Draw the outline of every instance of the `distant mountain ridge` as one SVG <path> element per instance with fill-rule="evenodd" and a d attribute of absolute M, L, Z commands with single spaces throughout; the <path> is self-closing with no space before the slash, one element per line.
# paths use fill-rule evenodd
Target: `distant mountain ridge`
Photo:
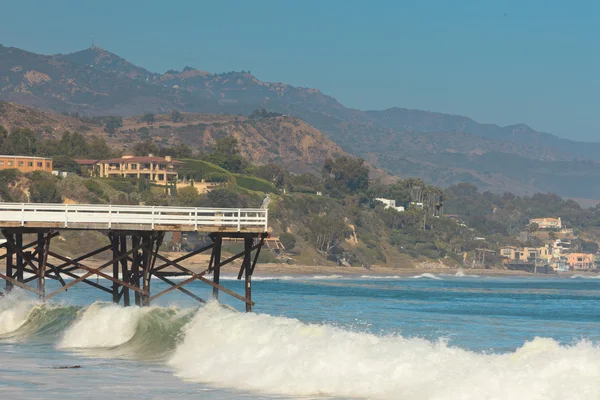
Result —
<path fill-rule="evenodd" d="M 145 112 L 167 113 L 174 109 L 190 112 L 237 114 L 247 115 L 258 107 L 301 118 L 327 135 L 345 151 L 361 157 L 399 176 L 419 176 L 429 182 L 444 186 L 463 181 L 475 183 L 484 190 L 511 191 L 521 194 L 554 191 L 563 196 L 600 199 L 600 143 L 577 142 L 534 130 L 525 124 L 505 126 L 479 123 L 467 117 L 425 111 L 396 108 L 379 111 L 361 111 L 345 107 L 334 98 L 314 89 L 295 87 L 281 83 L 262 82 L 248 72 L 209 73 L 191 68 L 160 74 L 153 73 L 103 49 L 95 47 L 67 55 L 40 55 L 13 48 L 0 46 L 0 99 L 58 111 L 78 112 L 88 115 L 138 115 Z M 522 170 L 514 170 L 517 164 Z"/>

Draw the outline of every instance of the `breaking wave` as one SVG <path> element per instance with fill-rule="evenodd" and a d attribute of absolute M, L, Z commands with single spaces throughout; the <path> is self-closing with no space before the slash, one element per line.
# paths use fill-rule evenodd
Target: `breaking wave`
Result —
<path fill-rule="evenodd" d="M 571 399 L 596 398 L 600 390 L 600 347 L 589 341 L 582 341 L 570 346 L 561 345 L 552 339 L 536 338 L 513 352 L 501 354 L 485 354 L 450 346 L 443 340 L 435 342 L 396 335 L 383 336 L 349 330 L 325 324 L 307 324 L 295 319 L 250 313 L 241 313 L 213 302 L 199 309 L 189 310 L 155 307 L 124 307 L 98 302 L 83 308 L 60 305 L 43 305 L 15 293 L 0 299 L 0 340 L 17 337 L 52 338 L 59 348 L 92 357 L 123 357 L 166 362 L 177 376 L 186 380 L 218 387 L 294 397 L 307 396 L 325 396 L 379 399 L 499 399 Z"/>
<path fill-rule="evenodd" d="M 405 277 L 397 275 L 361 275 L 360 277 L 361 279 L 372 280 L 394 280 L 403 279 L 407 277 Z"/>
<path fill-rule="evenodd" d="M 423 339 L 407 339 L 400 336 L 377 336 L 372 334 L 353 332 L 326 325 L 306 324 L 298 320 L 257 314 L 246 314 L 225 310 L 211 303 L 200 310 L 184 329 L 183 341 L 179 344 L 168 363 L 182 379 L 223 387 L 233 387 L 244 390 L 295 396 L 322 395 L 359 398 L 396 399 L 516 399 L 520 398 L 541 399 L 578 399 L 595 397 L 600 390 L 600 347 L 586 341 L 570 346 L 563 346 L 551 339 L 538 338 L 526 343 L 514 352 L 505 354 L 483 354 L 448 346 L 444 341 L 430 342 Z"/>
<path fill-rule="evenodd" d="M 469 277 L 476 278 L 481 276 L 477 275 L 465 274 L 464 270 L 460 269 L 454 274 L 454 276 L 459 277 Z"/>
<path fill-rule="evenodd" d="M 78 307 L 45 304 L 27 297 L 25 293 L 15 288 L 11 294 L 0 299 L 0 339 L 10 339 L 15 340 L 30 339 L 42 339 L 49 340 L 53 339 L 71 323 L 75 318 Z"/>
<path fill-rule="evenodd" d="M 433 274 L 429 273 L 425 273 L 415 276 L 411 277 L 414 279 L 427 279 L 442 280 L 442 278 Z"/>
<path fill-rule="evenodd" d="M 110 303 L 97 302 L 79 311 L 77 320 L 67 329 L 58 345 L 59 348 L 75 350 L 87 355 L 111 357 L 128 357 L 140 359 L 161 359 L 176 347 L 177 340 L 182 328 L 193 316 L 193 310 L 179 310 L 175 308 L 147 307 L 123 307 Z"/>
<path fill-rule="evenodd" d="M 84 355 L 108 357 L 125 357 L 139 359 L 162 359 L 175 348 L 182 328 L 192 318 L 195 310 L 180 310 L 176 308 L 146 307 L 123 307 L 110 303 L 98 302 L 86 307 L 67 306 L 58 304 L 44 304 L 28 298 L 24 294 L 14 292 L 0 299 L 0 340 L 41 340 L 47 342 L 57 342 L 57 348 L 78 352 Z"/>

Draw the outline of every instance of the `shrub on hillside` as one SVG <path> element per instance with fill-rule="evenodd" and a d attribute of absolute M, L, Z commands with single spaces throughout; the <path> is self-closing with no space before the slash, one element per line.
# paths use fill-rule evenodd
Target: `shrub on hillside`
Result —
<path fill-rule="evenodd" d="M 277 191 L 276 187 L 271 183 L 261 178 L 256 177 L 247 175 L 235 174 L 236 182 L 238 186 L 251 190 L 256 191 L 267 193 L 276 193 Z"/>
<path fill-rule="evenodd" d="M 36 203 L 63 203 L 63 198 L 57 186 L 57 180 L 55 177 L 48 173 L 40 171 L 31 172 L 27 177 L 31 180 L 30 191 L 30 201 Z"/>
<path fill-rule="evenodd" d="M 287 251 L 291 251 L 296 245 L 296 238 L 293 234 L 286 232 L 284 232 L 279 235 L 279 239 Z"/>

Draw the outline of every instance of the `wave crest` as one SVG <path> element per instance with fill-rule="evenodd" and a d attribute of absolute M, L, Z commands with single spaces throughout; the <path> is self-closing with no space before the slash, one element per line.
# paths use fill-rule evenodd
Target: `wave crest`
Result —
<path fill-rule="evenodd" d="M 518 398 L 569 399 L 588 398 L 599 390 L 600 369 L 597 360 L 600 355 L 600 348 L 589 342 L 581 342 L 573 346 L 562 346 L 552 339 L 537 338 L 509 354 L 482 354 L 448 346 L 444 341 L 432 342 L 421 339 L 407 339 L 400 336 L 378 336 L 367 333 L 352 332 L 326 325 L 306 324 L 294 319 L 233 312 L 211 304 L 200 310 L 184 330 L 185 336 L 168 362 L 180 378 L 223 387 L 234 387 L 245 390 L 296 396 L 323 395 L 386 399 L 473 399 L 482 398 L 511 400 Z"/>

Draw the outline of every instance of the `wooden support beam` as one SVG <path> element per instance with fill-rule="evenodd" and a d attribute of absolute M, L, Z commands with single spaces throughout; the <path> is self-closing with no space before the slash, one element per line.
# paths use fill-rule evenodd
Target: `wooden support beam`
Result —
<path fill-rule="evenodd" d="M 13 273 L 13 263 L 14 251 L 6 245 L 6 254 L 7 258 L 5 271 L 8 277 L 14 278 Z M 5 289 L 8 294 L 13 288 L 13 283 L 7 279 Z M 12 242 L 12 234 L 8 234 L 7 232 L 3 232 L 8 242 L 8 235 L 10 235 L 10 239 Z"/>
<path fill-rule="evenodd" d="M 87 279 L 82 279 L 84 280 L 80 281 L 108 293 L 112 293 L 112 289 L 107 288 L 95 282 L 91 281 Z M 64 274 L 72 278 L 77 279 L 81 277 L 71 272 L 67 272 L 63 271 Z M 64 281 L 61 281 L 62 286 L 66 286 L 66 282 L 65 284 Z M 65 291 L 67 291 L 66 288 Z"/>
<path fill-rule="evenodd" d="M 17 254 L 17 270 L 15 276 L 18 281 L 24 281 L 24 275 L 23 273 L 25 268 L 23 262 L 23 261 L 32 268 L 35 274 L 38 274 L 38 266 L 34 265 L 31 259 L 31 256 L 24 252 L 22 246 L 22 234 L 15 234 L 15 240 L 11 237 L 7 236 L 5 230 L 2 231 L 7 241 L 6 243 L 8 247 Z M 36 243 L 40 243 L 39 239 Z"/>
<path fill-rule="evenodd" d="M 245 254 L 243 263 L 245 271 L 245 292 L 246 308 L 246 312 L 252 312 L 251 288 L 251 254 L 253 246 L 253 238 L 249 236 L 244 239 L 245 245 Z"/>
<path fill-rule="evenodd" d="M 75 264 L 88 258 L 89 258 L 106 251 L 112 248 L 112 245 L 108 245 L 103 247 L 86 254 L 78 257 L 74 259 L 70 259 L 66 262 L 57 266 L 56 267 L 62 271 L 66 266 Z M 71 268 L 66 269 L 69 271 L 72 271 L 78 269 L 78 268 L 79 267 L 75 266 Z"/>
<path fill-rule="evenodd" d="M 36 289 L 33 288 L 29 286 L 22 282 L 18 281 L 18 280 L 0 273 L 0 277 L 8 282 L 11 282 L 12 284 L 22 288 L 23 289 L 30 291 L 38 295 L 38 296 L 42 296 L 42 293 Z"/>
<path fill-rule="evenodd" d="M 162 271 L 161 270 L 173 265 L 181 262 L 191 257 L 201 253 L 209 249 L 213 248 L 214 244 L 214 243 L 194 251 L 178 258 L 174 260 L 170 260 L 165 258 L 166 262 L 160 266 L 155 268 L 154 272 Z"/>
<path fill-rule="evenodd" d="M 134 287 L 139 288 L 140 284 L 140 272 L 139 272 L 141 260 L 141 255 L 138 250 L 142 247 L 140 244 L 140 237 L 136 235 L 133 235 L 131 241 L 132 239 L 132 247 L 137 248 L 137 249 L 134 253 L 133 261 L 131 266 L 130 283 L 132 283 Z M 134 301 L 136 306 L 141 306 L 141 299 L 140 294 L 136 291 L 134 291 Z"/>
<path fill-rule="evenodd" d="M 97 275 L 115 282 L 114 278 L 100 271 L 112 264 L 113 260 L 112 260 L 96 268 L 92 268 L 78 262 L 75 264 L 80 268 L 88 271 L 87 273 L 55 291 L 46 297 L 50 298 L 63 291 L 88 278 L 93 275 Z M 117 280 L 115 281 L 137 292 L 143 292 L 143 290 L 129 283 Z M 122 253 L 118 258 L 119 260 L 126 257 L 135 251 L 139 251 L 139 246 L 137 246 L 125 253 Z M 49 251 L 49 254 L 56 258 L 63 260 L 65 262 L 72 262 L 72 261 L 56 253 Z"/>
<path fill-rule="evenodd" d="M 195 280 L 196 280 L 196 277 L 192 276 L 192 277 L 180 282 L 176 284 L 173 283 L 172 287 L 166 289 L 159 293 L 151 297 L 150 297 L 149 301 L 152 301 L 160 297 L 165 294 L 178 289 Z"/>
<path fill-rule="evenodd" d="M 257 246 L 258 246 L 256 251 L 254 259 L 252 265 L 250 273 L 250 275 L 253 275 L 262 247 L 264 244 L 264 238 L 261 238 L 261 239 Z"/>
<path fill-rule="evenodd" d="M 206 303 L 206 301 L 187 290 L 182 287 L 178 287 L 177 290 L 178 290 L 193 298 L 199 302 L 204 303 Z M 155 275 L 157 278 L 171 285 L 171 286 L 175 286 L 176 284 L 170 280 L 163 276 L 159 276 Z M 156 298 L 160 295 L 163 295 L 159 293 L 153 297 Z"/>
<path fill-rule="evenodd" d="M 213 284 L 214 282 L 213 291 L 213 298 L 218 300 L 219 294 L 220 275 L 220 271 L 222 263 L 221 262 L 222 240 L 222 235 L 216 234 L 214 239 L 214 243 L 215 247 L 213 249 L 213 256 L 214 254 L 213 260 L 214 264 L 213 265 Z"/>
<path fill-rule="evenodd" d="M 245 270 L 245 266 L 244 261 L 240 267 L 240 268 L 237 279 L 239 280 L 241 279 L 243 275 Z M 257 251 L 257 255 L 262 245 L 262 242 L 258 244 L 251 247 L 250 251 L 258 250 Z M 235 256 L 238 258 L 242 256 L 245 256 L 246 252 L 246 250 L 245 250 L 237 255 Z M 253 241 L 253 238 L 248 238 Z M 257 259 L 258 256 L 254 257 Z M 246 242 L 245 245 L 246 247 Z"/>
<path fill-rule="evenodd" d="M 190 270 L 178 264 L 173 264 L 174 267 L 182 271 L 187 273 L 188 275 L 193 276 L 197 279 L 227 294 L 244 302 L 247 300 L 242 296 L 222 286 L 221 286 L 202 276 L 208 272 L 207 270 L 202 272 L 201 274 L 197 274 Z M 158 258 L 164 261 L 170 261 L 165 257 L 157 253 Z M 254 305 L 254 303 L 251 304 Z"/>
<path fill-rule="evenodd" d="M 119 261 L 121 262 L 122 280 L 126 282 L 130 282 L 130 276 L 127 262 L 128 260 L 126 256 Z M 119 301 L 121 296 L 123 298 L 123 305 L 126 307 L 130 306 L 130 293 L 128 287 L 122 286 L 121 292 L 119 296 Z M 127 238 L 128 237 L 124 236 L 119 237 L 120 244 L 119 253 L 123 254 L 127 253 Z"/>
<path fill-rule="evenodd" d="M 162 272 L 157 272 L 153 273 L 153 276 L 160 277 L 160 276 L 165 277 L 174 277 L 185 276 L 189 276 L 189 274 L 185 272 L 179 271 L 174 271 L 164 272 L 160 271 Z M 207 268 L 208 273 L 210 273 Z"/>
<path fill-rule="evenodd" d="M 111 233 L 108 236 L 111 243 L 113 258 L 112 266 L 113 268 L 113 277 L 118 280 L 119 277 L 119 260 L 117 260 L 119 253 L 119 247 L 118 238 Z M 113 303 L 117 304 L 119 300 L 119 289 L 120 285 L 116 282 L 113 282 L 111 291 L 112 295 L 112 299 Z"/>
<path fill-rule="evenodd" d="M 27 244 L 23 246 L 22 247 L 23 250 L 38 245 L 39 239 L 35 241 Z M 53 238 L 57 236 L 61 234 L 57 231 L 55 231 L 50 234 L 52 239 Z M 7 230 L 2 230 L 2 231 L 6 238 L 6 235 L 13 235 L 7 232 Z M 1 260 L 7 257 L 7 254 L 0 256 L 0 260 Z M 4 247 L 8 247 L 6 243 L 0 245 L 0 248 Z"/>
<path fill-rule="evenodd" d="M 61 284 L 63 287 L 65 284 L 65 282 L 61 276 L 56 266 L 51 263 L 46 261 L 46 264 L 51 270 L 55 275 L 53 277 L 48 270 L 45 273 L 46 278 L 55 279 L 53 280 L 58 280 Z M 30 271 L 24 268 L 24 272 L 26 272 L 34 274 L 37 272 L 34 271 Z M 38 258 L 33 257 L 32 261 L 36 262 L 40 262 L 39 258 Z M 24 281 L 30 281 L 31 279 L 32 278 L 27 278 L 29 279 Z"/>
<path fill-rule="evenodd" d="M 46 268 L 50 243 L 50 235 L 48 234 L 38 233 L 38 240 L 39 244 L 37 248 L 38 264 L 38 291 L 42 292 L 41 298 L 43 299 L 45 295 L 45 286 Z"/>
<path fill-rule="evenodd" d="M 141 295 L 141 306 L 150 306 L 150 286 L 151 280 L 150 278 L 154 246 L 156 239 L 156 235 L 154 235 L 144 237 L 143 241 L 142 256 L 142 271 L 142 287 L 144 291 L 148 295 Z"/>
<path fill-rule="evenodd" d="M 7 239 L 7 244 L 13 243 L 17 246 L 12 246 L 12 250 L 16 253 L 16 267 L 15 276 L 18 281 L 22 281 L 24 277 L 23 273 L 23 269 L 24 265 L 23 262 L 22 251 L 17 251 L 15 247 L 22 249 L 23 244 L 23 240 L 22 233 L 16 233 L 14 236 L 14 241 L 8 241 L 8 238 L 4 237 Z"/>

